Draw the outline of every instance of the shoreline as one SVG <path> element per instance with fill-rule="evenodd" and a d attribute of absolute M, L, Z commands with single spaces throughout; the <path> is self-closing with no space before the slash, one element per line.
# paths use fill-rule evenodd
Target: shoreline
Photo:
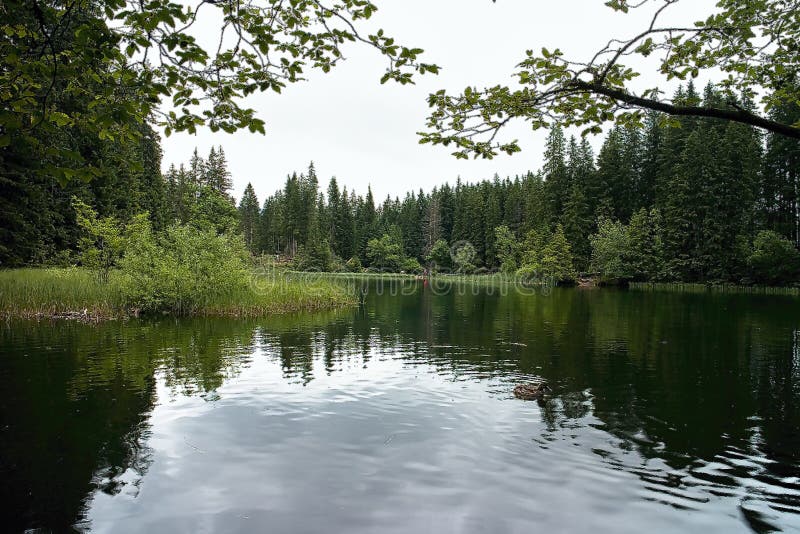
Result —
<path fill-rule="evenodd" d="M 501 274 L 435 274 L 426 276 L 403 273 L 332 273 L 289 271 L 273 285 L 222 297 L 181 312 L 169 311 L 142 313 L 137 309 L 128 307 L 116 292 L 114 285 L 97 283 L 85 270 L 77 269 L 30 268 L 0 272 L 0 318 L 5 320 L 72 321 L 90 324 L 139 318 L 175 318 L 192 317 L 250 319 L 297 313 L 310 313 L 358 306 L 363 298 L 346 282 L 394 280 L 431 283 L 518 284 L 527 287 L 548 287 L 545 283 L 526 282 L 517 277 Z M 633 282 L 623 285 L 602 283 L 599 279 L 584 277 L 572 284 L 560 286 L 564 289 L 585 290 L 625 290 L 641 292 L 667 292 L 693 294 L 731 294 L 800 297 L 800 287 L 753 286 L 727 283 Z M 29 277 L 24 283 L 14 277 Z"/>

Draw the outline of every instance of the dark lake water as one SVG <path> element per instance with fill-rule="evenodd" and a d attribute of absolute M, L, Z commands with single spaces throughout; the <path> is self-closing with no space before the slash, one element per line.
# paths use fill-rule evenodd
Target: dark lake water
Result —
<path fill-rule="evenodd" d="M 256 321 L 214 320 L 168 320 L 102 324 L 10 322 L 0 332 L 0 530 L 90 530 L 98 532 L 492 532 L 747 532 L 800 531 L 800 301 L 781 297 L 559 290 L 547 295 L 498 294 L 495 288 L 452 287 L 445 295 L 416 283 L 398 294 L 370 292 L 362 308 L 327 314 Z M 543 403 L 514 399 L 514 385 L 541 377 L 550 381 L 554 396 Z"/>

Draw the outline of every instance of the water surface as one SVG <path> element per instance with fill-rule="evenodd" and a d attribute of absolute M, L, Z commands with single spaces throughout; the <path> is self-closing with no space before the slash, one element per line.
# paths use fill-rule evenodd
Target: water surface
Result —
<path fill-rule="evenodd" d="M 212 320 L 167 320 L 101 324 L 10 322 L 0 332 L 0 493 L 3 529 L 89 530 L 99 532 L 493 532 L 606 532 L 763 532 L 800 531 L 800 302 L 782 297 L 560 290 L 547 295 L 498 294 L 497 288 L 454 287 L 445 293 L 416 283 L 399 292 L 370 290 L 363 308 L 336 313 L 254 321 Z M 540 403 L 513 399 L 516 383 L 546 378 L 555 390 L 552 398 Z"/>

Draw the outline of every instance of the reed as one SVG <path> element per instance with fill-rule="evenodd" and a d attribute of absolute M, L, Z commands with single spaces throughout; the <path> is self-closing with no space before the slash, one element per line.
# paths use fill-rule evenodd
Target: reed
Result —
<path fill-rule="evenodd" d="M 74 314 L 89 316 L 97 318 L 111 318 L 124 314 L 124 298 L 119 286 L 113 279 L 106 283 L 101 283 L 94 274 L 82 269 L 74 268 L 57 268 L 40 269 L 31 268 L 0 271 L 0 315 L 17 317 L 54 316 Z"/>

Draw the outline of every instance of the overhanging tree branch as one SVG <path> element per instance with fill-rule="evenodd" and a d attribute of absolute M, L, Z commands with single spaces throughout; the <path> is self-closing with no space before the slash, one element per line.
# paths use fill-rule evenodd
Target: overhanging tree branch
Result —
<path fill-rule="evenodd" d="M 572 84 L 577 90 L 604 96 L 627 105 L 665 113 L 674 116 L 690 116 L 721 119 L 749 125 L 792 138 L 800 139 L 800 128 L 774 121 L 748 111 L 738 106 L 731 106 L 733 109 L 726 109 L 698 106 L 683 106 L 641 97 L 629 93 L 621 89 L 612 88 L 600 84 L 575 80 Z"/>
<path fill-rule="evenodd" d="M 627 38 L 611 38 L 587 59 L 568 59 L 560 49 L 542 48 L 540 54 L 530 49 L 515 74 L 520 87 L 499 85 L 481 90 L 470 86 L 461 94 L 452 95 L 443 91 L 430 95 L 428 102 L 432 110 L 427 123 L 428 130 L 421 133 L 421 142 L 456 147 L 455 156 L 491 158 L 502 152 L 509 154 L 520 151 L 517 142 L 496 141 L 499 132 L 512 118 L 526 121 L 534 131 L 554 124 L 579 127 L 586 133 L 600 133 L 605 124 L 641 125 L 646 111 L 657 111 L 671 116 L 713 118 L 751 126 L 778 135 L 800 140 L 800 125 L 782 122 L 783 117 L 772 116 L 770 110 L 787 105 L 800 105 L 800 50 L 795 43 L 800 42 L 800 0 L 761 0 L 755 3 L 736 0 L 717 0 L 715 11 L 704 19 L 659 25 L 659 20 L 667 10 L 683 0 L 607 0 L 606 5 L 621 13 L 653 6 L 653 12 L 646 27 Z M 665 98 L 658 87 L 674 86 L 675 82 L 696 79 L 705 74 L 723 96 L 718 101 L 702 103 L 682 100 L 680 90 L 673 99 Z M 644 91 L 634 91 L 631 84 L 641 73 L 622 62 L 636 56 L 657 63 L 649 74 L 653 84 Z"/>

